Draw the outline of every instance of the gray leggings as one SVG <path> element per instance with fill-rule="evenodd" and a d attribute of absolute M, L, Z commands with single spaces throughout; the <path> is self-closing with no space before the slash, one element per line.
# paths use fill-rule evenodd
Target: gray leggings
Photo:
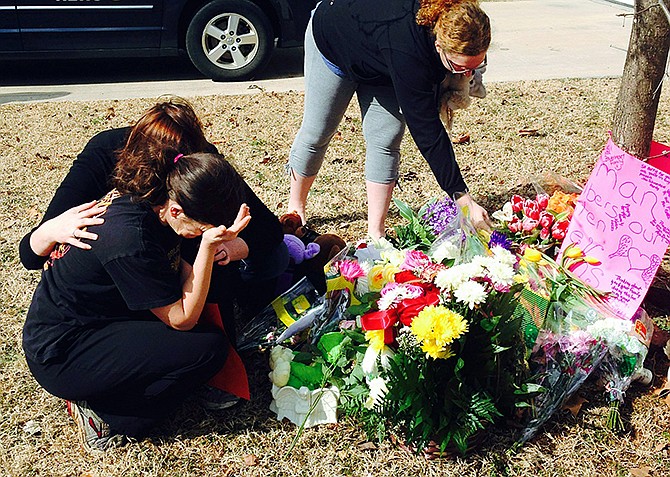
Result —
<path fill-rule="evenodd" d="M 307 177 L 316 175 L 321 167 L 328 145 L 337 129 L 354 93 L 356 91 L 362 115 L 363 132 L 366 144 L 365 176 L 367 180 L 375 183 L 388 184 L 397 181 L 400 156 L 400 146 L 405 129 L 405 121 L 398 105 L 394 90 L 391 86 L 375 86 L 360 84 L 339 76 L 328 68 L 314 42 L 310 20 L 305 37 L 305 99 L 303 120 L 290 152 L 289 167 L 301 175 Z"/>

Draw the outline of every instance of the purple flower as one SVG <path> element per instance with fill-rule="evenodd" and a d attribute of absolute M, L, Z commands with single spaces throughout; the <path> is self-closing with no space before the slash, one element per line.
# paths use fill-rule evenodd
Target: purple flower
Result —
<path fill-rule="evenodd" d="M 493 231 L 491 234 L 490 239 L 488 244 L 489 248 L 493 248 L 495 246 L 499 246 L 507 250 L 510 250 L 512 243 L 504 234 L 498 231 Z"/>
<path fill-rule="evenodd" d="M 434 202 L 427 206 L 422 218 L 434 235 L 438 235 L 445 231 L 448 227 L 458 215 L 458 208 L 456 204 L 449 196 L 446 196 L 442 199 Z"/>

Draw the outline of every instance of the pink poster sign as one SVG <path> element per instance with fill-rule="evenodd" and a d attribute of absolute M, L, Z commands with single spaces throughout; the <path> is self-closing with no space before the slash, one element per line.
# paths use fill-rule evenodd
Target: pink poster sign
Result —
<path fill-rule="evenodd" d="M 587 254 L 597 258 L 603 263 L 598 266 L 580 266 L 574 271 L 582 280 L 596 288 L 610 293 L 607 299 L 612 308 L 621 318 L 630 319 L 640 305 L 646 294 L 670 242 L 670 148 L 654 142 L 650 155 L 657 155 L 652 164 L 641 161 L 620 149 L 609 139 L 579 199 L 564 242 L 564 247 L 571 243 L 577 244 Z"/>

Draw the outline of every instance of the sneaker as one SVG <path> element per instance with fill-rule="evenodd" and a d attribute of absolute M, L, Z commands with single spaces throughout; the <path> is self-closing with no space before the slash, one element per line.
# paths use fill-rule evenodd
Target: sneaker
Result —
<path fill-rule="evenodd" d="M 126 443 L 126 437 L 120 434 L 111 434 L 108 424 L 103 421 L 87 404 L 85 401 L 70 401 L 66 401 L 68 413 L 77 424 L 78 432 L 82 445 L 87 452 L 104 452 L 110 449 L 120 447 Z"/>
<path fill-rule="evenodd" d="M 242 399 L 230 393 L 208 385 L 205 385 L 196 392 L 196 397 L 202 407 L 209 410 L 223 410 L 231 408 L 235 406 L 241 402 Z"/>

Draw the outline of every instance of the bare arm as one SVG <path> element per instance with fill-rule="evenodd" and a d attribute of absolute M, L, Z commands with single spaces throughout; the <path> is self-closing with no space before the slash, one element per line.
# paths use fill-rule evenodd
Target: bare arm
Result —
<path fill-rule="evenodd" d="M 91 249 L 90 245 L 81 241 L 82 238 L 93 240 L 97 240 L 97 234 L 89 232 L 84 228 L 94 225 L 102 224 L 104 219 L 94 217 L 104 211 L 106 207 L 100 205 L 98 201 L 93 201 L 74 207 L 51 219 L 46 221 L 33 231 L 30 237 L 30 246 L 34 253 L 40 256 L 48 256 L 57 243 L 69 244 L 84 249 Z"/>
<path fill-rule="evenodd" d="M 245 228 L 251 219 L 248 207 L 243 204 L 233 225 L 229 228 L 222 226 L 211 228 L 205 231 L 202 236 L 202 240 L 192 267 L 183 269 L 183 294 L 181 299 L 171 305 L 155 308 L 151 310 L 156 316 L 169 326 L 175 329 L 184 331 L 192 329 L 196 324 L 202 312 L 209 289 L 214 258 L 218 247 L 223 243 L 235 240 L 239 232 Z"/>

